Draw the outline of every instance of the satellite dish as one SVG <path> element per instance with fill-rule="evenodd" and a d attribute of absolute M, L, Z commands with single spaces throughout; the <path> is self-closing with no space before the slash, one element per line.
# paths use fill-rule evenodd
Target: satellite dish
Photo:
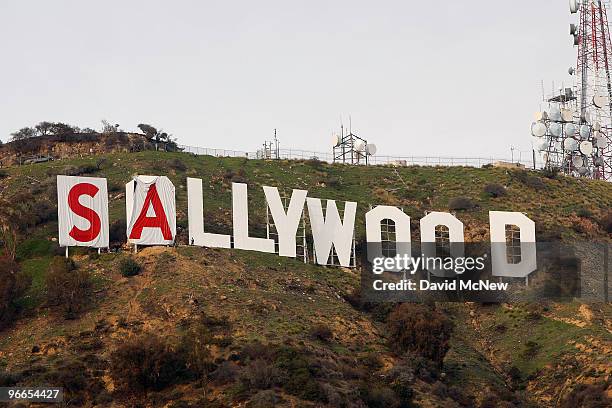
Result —
<path fill-rule="evenodd" d="M 532 124 L 531 131 L 533 136 L 538 137 L 542 137 L 546 134 L 547 130 L 546 125 L 541 122 L 537 122 Z"/>
<path fill-rule="evenodd" d="M 593 96 L 593 105 L 597 106 L 596 107 L 601 109 L 602 108 L 606 105 L 606 100 L 605 96 L 598 94 L 597 94 Z"/>
<path fill-rule="evenodd" d="M 575 73 L 575 69 L 574 67 L 570 67 L 568 70 L 569 75 L 574 75 Z"/>
<path fill-rule="evenodd" d="M 589 141 L 584 141 L 580 143 L 579 149 L 581 153 L 588 156 L 592 154 L 593 152 L 593 144 Z"/>
<path fill-rule="evenodd" d="M 543 141 L 538 147 L 538 150 L 544 152 L 542 151 L 547 151 L 549 147 L 549 143 L 547 141 Z"/>
<path fill-rule="evenodd" d="M 584 165 L 584 161 L 582 157 L 580 156 L 574 156 L 572 159 L 572 165 L 577 168 L 583 167 Z"/>
<path fill-rule="evenodd" d="M 581 114 L 581 117 L 582 121 L 587 122 L 591 122 L 590 117 L 590 113 L 587 111 L 586 110 L 582 116 Z"/>
<path fill-rule="evenodd" d="M 577 34 L 578 30 L 577 31 L 577 27 L 574 23 L 570 24 L 570 35 L 574 35 Z"/>
<path fill-rule="evenodd" d="M 580 167 L 578 170 L 578 173 L 582 176 L 586 176 L 589 172 L 588 168 L 584 167 Z"/>
<path fill-rule="evenodd" d="M 570 12 L 573 14 L 577 13 L 578 9 L 578 1 L 576 0 L 570 0 L 569 2 Z"/>
<path fill-rule="evenodd" d="M 576 150 L 578 147 L 578 142 L 574 139 L 570 138 L 563 140 L 563 144 L 564 150 L 569 151 L 571 152 Z"/>
<path fill-rule="evenodd" d="M 559 108 L 553 107 L 555 108 L 552 108 L 549 115 L 551 120 L 557 121 L 561 121 L 562 117 L 561 116 L 561 112 Z"/>
<path fill-rule="evenodd" d="M 580 135 L 582 139 L 588 139 L 590 135 L 591 131 L 591 130 L 590 126 L 585 124 L 586 125 L 581 125 L 580 130 Z"/>
<path fill-rule="evenodd" d="M 548 115 L 546 111 L 542 111 L 544 112 L 536 112 L 535 116 L 535 120 L 538 121 L 544 121 L 548 119 Z"/>
<path fill-rule="evenodd" d="M 366 153 L 369 155 L 375 155 L 377 151 L 377 148 L 375 144 L 367 144 L 366 147 Z"/>
<path fill-rule="evenodd" d="M 600 131 L 601 129 L 601 123 L 599 122 L 594 122 L 592 126 L 594 131 Z"/>
<path fill-rule="evenodd" d="M 599 131 L 597 135 L 594 139 L 595 144 L 597 148 L 602 148 L 602 149 L 606 147 L 607 143 L 606 137 L 600 132 Z"/>
<path fill-rule="evenodd" d="M 355 145 L 355 149 L 359 152 L 363 152 L 364 151 L 366 146 L 365 142 L 361 141 L 360 141 Z"/>
<path fill-rule="evenodd" d="M 551 123 L 549 130 L 552 136 L 558 137 L 561 136 L 562 132 L 562 125 L 559 123 Z"/>
<path fill-rule="evenodd" d="M 571 137 L 575 135 L 578 130 L 577 126 L 575 124 L 571 123 L 570 123 L 565 126 L 565 134 L 567 137 Z"/>
<path fill-rule="evenodd" d="M 561 116 L 564 122 L 570 122 L 572 121 L 574 116 L 574 112 L 570 109 L 562 109 L 561 112 Z"/>
<path fill-rule="evenodd" d="M 332 144 L 335 146 L 333 147 L 340 146 L 340 143 L 342 143 L 342 137 L 339 135 L 333 135 L 332 138 Z"/>

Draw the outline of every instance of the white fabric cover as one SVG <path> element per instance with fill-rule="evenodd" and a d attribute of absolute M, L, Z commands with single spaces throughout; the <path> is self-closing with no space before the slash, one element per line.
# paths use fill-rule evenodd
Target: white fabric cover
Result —
<path fill-rule="evenodd" d="M 176 234 L 176 215 L 175 188 L 171 181 L 165 176 L 137 176 L 130 182 L 126 184 L 126 198 L 127 234 L 128 242 L 141 245 L 168 245 L 173 244 Z M 153 200 L 147 203 L 146 214 L 146 218 L 150 219 L 158 217 L 166 222 L 169 229 L 165 238 L 161 227 L 143 227 L 139 238 L 132 237 L 132 233 L 136 225 L 137 221 L 142 214 L 145 201 L 149 192 L 153 186 L 158 194 L 152 194 Z M 157 213 L 155 210 L 155 196 L 159 197 L 159 201 L 163 209 L 163 213 Z"/>
<path fill-rule="evenodd" d="M 57 175 L 58 210 L 59 232 L 59 243 L 61 247 L 78 246 L 100 248 L 107 248 L 109 244 L 109 223 L 107 183 L 105 178 L 79 177 Z"/>

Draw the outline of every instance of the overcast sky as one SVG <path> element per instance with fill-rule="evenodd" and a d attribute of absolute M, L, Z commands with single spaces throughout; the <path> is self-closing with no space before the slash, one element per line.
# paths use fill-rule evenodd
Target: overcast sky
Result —
<path fill-rule="evenodd" d="M 150 123 L 172 133 L 183 144 L 254 151 L 277 128 L 282 147 L 329 151 L 331 135 L 351 114 L 354 133 L 378 145 L 380 154 L 509 157 L 511 144 L 528 151 L 531 147 L 530 124 L 541 103 L 541 79 L 549 92 L 553 81 L 570 83 L 566 68 L 576 63 L 568 26 L 578 15 L 570 15 L 567 0 L 380 1 L 291 1 L 130 1 L 0 0 L 0 139 L 7 141 L 11 132 L 46 119 L 99 129 L 101 118 L 120 125 L 123 130 L 135 130 L 138 123 Z"/>

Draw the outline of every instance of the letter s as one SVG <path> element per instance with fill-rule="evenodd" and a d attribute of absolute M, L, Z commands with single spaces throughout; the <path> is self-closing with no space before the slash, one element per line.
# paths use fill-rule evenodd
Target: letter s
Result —
<path fill-rule="evenodd" d="M 99 235 L 101 228 L 101 223 L 99 215 L 92 209 L 84 206 L 79 202 L 79 198 L 84 194 L 93 198 L 99 191 L 98 187 L 89 183 L 78 183 L 70 191 L 68 197 L 68 205 L 72 212 L 90 222 L 90 228 L 86 230 L 82 230 L 75 226 L 73 226 L 69 234 L 74 240 L 81 242 L 89 242 L 94 240 Z"/>

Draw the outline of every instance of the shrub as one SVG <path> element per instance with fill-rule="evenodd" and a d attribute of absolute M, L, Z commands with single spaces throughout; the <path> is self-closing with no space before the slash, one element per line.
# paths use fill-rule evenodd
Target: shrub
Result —
<path fill-rule="evenodd" d="M 309 401 L 326 401 L 326 394 L 322 388 L 316 380 L 317 372 L 316 365 L 311 362 L 303 350 L 299 350 L 289 347 L 282 347 L 276 352 L 275 359 L 275 366 L 287 373 L 287 377 L 283 382 L 283 387 L 287 393 Z"/>
<path fill-rule="evenodd" d="M 241 353 L 241 357 L 244 359 L 253 360 L 259 359 L 272 360 L 274 357 L 274 349 L 268 345 L 266 345 L 258 341 L 254 341 L 256 342 L 249 343 L 244 346 Z"/>
<path fill-rule="evenodd" d="M 267 408 L 277 406 L 282 400 L 274 391 L 270 390 L 262 390 L 252 397 L 250 401 L 246 404 L 247 408 Z"/>
<path fill-rule="evenodd" d="M 109 239 L 111 247 L 119 247 L 126 242 L 126 232 L 127 226 L 125 220 L 121 219 L 114 222 L 110 225 L 109 230 Z"/>
<path fill-rule="evenodd" d="M 484 188 L 484 192 L 489 196 L 495 198 L 499 197 L 507 195 L 506 194 L 506 188 L 503 186 L 499 184 L 493 183 L 489 183 L 491 184 L 487 184 Z"/>
<path fill-rule="evenodd" d="M 341 185 L 341 180 L 339 177 L 335 177 L 333 176 L 328 178 L 326 184 L 331 188 L 339 188 Z"/>
<path fill-rule="evenodd" d="M 604 230 L 608 233 L 612 234 L 612 211 L 609 211 L 607 214 L 602 217 L 599 223 Z"/>
<path fill-rule="evenodd" d="M 388 387 L 374 386 L 370 384 L 365 384 L 360 387 L 360 394 L 363 401 L 368 408 L 400 408 L 400 401 L 394 391 Z"/>
<path fill-rule="evenodd" d="M 184 172 L 187 170 L 187 166 L 180 159 L 176 158 L 173 159 L 168 162 L 168 167 L 175 170 L 180 172 Z"/>
<path fill-rule="evenodd" d="M 64 169 L 64 174 L 70 176 L 77 176 L 96 173 L 99 169 L 99 168 L 94 165 L 83 165 L 79 166 L 66 166 Z"/>
<path fill-rule="evenodd" d="M 476 205 L 471 199 L 464 197 L 458 197 L 451 199 L 449 202 L 449 209 L 458 211 L 459 210 L 469 210 L 473 209 L 477 206 Z"/>
<path fill-rule="evenodd" d="M 388 316 L 387 325 L 389 332 L 389 340 L 394 349 L 400 353 L 411 351 L 436 363 L 441 366 L 445 355 L 449 348 L 449 342 L 453 329 L 453 325 L 450 319 L 443 314 L 424 305 L 403 303 L 397 306 Z"/>
<path fill-rule="evenodd" d="M 129 257 L 124 259 L 120 262 L 119 267 L 121 274 L 125 277 L 130 277 L 138 275 L 142 269 L 141 265 L 131 257 Z"/>
<path fill-rule="evenodd" d="M 591 210 L 585 207 L 581 207 L 576 210 L 576 215 L 583 218 L 592 218 L 593 216 L 593 214 Z"/>
<path fill-rule="evenodd" d="M 573 389 L 562 401 L 560 405 L 561 408 L 569 408 L 580 407 L 585 408 L 608 407 L 612 405 L 612 399 L 608 397 L 606 383 L 602 382 L 597 384 L 580 384 Z"/>
<path fill-rule="evenodd" d="M 206 324 L 208 321 L 206 316 L 202 316 L 192 324 L 190 328 L 182 335 L 181 343 L 179 347 L 180 351 L 186 358 L 188 362 L 187 364 L 191 371 L 200 377 L 206 377 L 215 367 L 209 347 L 214 341 L 214 334 L 212 331 L 213 325 Z"/>
<path fill-rule="evenodd" d="M 240 381 L 247 389 L 254 390 L 265 390 L 282 384 L 285 377 L 285 373 L 277 367 L 262 359 L 258 359 L 250 362 L 240 373 Z"/>
<path fill-rule="evenodd" d="M 326 325 L 322 323 L 319 323 L 312 327 L 310 331 L 310 336 L 314 339 L 322 341 L 327 342 L 331 340 L 333 336 L 332 330 Z"/>
<path fill-rule="evenodd" d="M 217 383 L 221 385 L 231 383 L 238 376 L 239 370 L 238 366 L 234 363 L 229 361 L 223 361 L 211 374 L 211 378 Z"/>
<path fill-rule="evenodd" d="M 532 188 L 537 191 L 543 190 L 547 187 L 541 178 L 535 175 L 531 175 L 528 171 L 520 170 L 519 171 L 515 171 L 511 173 L 511 177 L 516 180 L 528 187 Z"/>
<path fill-rule="evenodd" d="M 7 257 L 0 257 L 0 330 L 8 326 L 16 316 L 19 309 L 16 301 L 21 297 L 30 285 L 30 279 L 19 272 L 19 265 L 14 261 Z"/>
<path fill-rule="evenodd" d="M 112 354 L 110 360 L 110 371 L 113 379 L 118 388 L 126 392 L 138 392 L 154 390 L 159 391 L 176 382 L 189 378 L 190 374 L 184 356 L 174 351 L 170 345 L 164 342 L 158 337 L 154 335 L 143 335 L 143 336 L 129 340 L 118 347 Z"/>
<path fill-rule="evenodd" d="M 78 269 L 72 261 L 61 257 L 54 257 L 50 264 L 46 277 L 47 300 L 48 304 L 62 307 L 65 318 L 70 319 L 75 318 L 85 307 L 89 301 L 89 296 L 92 287 L 92 283 L 89 274 L 86 270 Z"/>
<path fill-rule="evenodd" d="M 557 179 L 557 178 L 559 174 L 559 170 L 560 169 L 552 167 L 554 168 L 546 168 L 542 170 L 541 171 L 542 176 L 547 178 L 550 179 Z"/>
<path fill-rule="evenodd" d="M 535 357 L 538 353 L 541 347 L 538 343 L 530 340 L 526 342 L 525 347 L 523 351 L 523 357 L 527 359 L 531 359 Z"/>

